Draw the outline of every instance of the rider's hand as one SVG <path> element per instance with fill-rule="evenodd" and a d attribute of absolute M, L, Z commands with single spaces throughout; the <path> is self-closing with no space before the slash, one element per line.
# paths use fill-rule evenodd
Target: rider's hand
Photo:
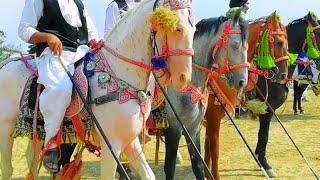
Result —
<path fill-rule="evenodd" d="M 60 56 L 62 53 L 63 48 L 62 43 L 59 38 L 56 38 L 58 37 L 52 34 L 49 34 L 47 38 L 47 43 L 52 52 L 56 55 Z"/>

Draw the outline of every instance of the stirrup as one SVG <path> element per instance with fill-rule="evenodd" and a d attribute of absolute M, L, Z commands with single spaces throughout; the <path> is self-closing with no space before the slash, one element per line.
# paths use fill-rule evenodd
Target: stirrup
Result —
<path fill-rule="evenodd" d="M 51 139 L 47 145 L 46 145 L 41 154 L 41 159 L 42 163 L 46 170 L 47 170 L 52 173 L 58 173 L 60 168 L 59 168 L 60 150 L 59 146 L 56 141 L 54 137 L 53 139 Z"/>

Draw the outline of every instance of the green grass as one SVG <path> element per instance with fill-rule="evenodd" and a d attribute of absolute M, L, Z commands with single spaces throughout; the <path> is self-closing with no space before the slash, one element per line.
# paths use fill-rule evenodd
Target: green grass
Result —
<path fill-rule="evenodd" d="M 310 90 L 309 97 L 309 102 L 304 103 L 305 115 L 293 116 L 292 110 L 292 96 L 290 95 L 288 101 L 277 112 L 288 130 L 296 142 L 315 169 L 319 174 L 320 166 L 319 146 L 320 144 L 319 136 L 320 114 L 318 102 L 320 97 L 315 97 Z M 252 157 L 232 125 L 228 120 L 221 124 L 221 135 L 220 160 L 219 164 L 220 170 L 221 179 L 264 179 Z M 278 176 L 278 179 L 314 179 L 310 171 L 280 126 L 278 122 L 273 121 L 271 125 L 270 140 L 268 147 L 268 156 L 269 161 L 273 166 L 275 172 Z M 15 141 L 14 150 L 14 156 L 13 160 L 14 170 L 14 179 L 24 179 L 27 172 L 26 160 L 24 154 L 28 142 L 24 139 L 19 139 Z M 257 133 L 259 124 L 257 120 L 243 119 L 235 121 L 253 149 L 254 150 L 257 138 Z M 161 144 L 160 155 L 160 166 L 154 166 L 155 139 L 152 142 L 147 144 L 146 153 L 149 162 L 156 175 L 157 179 L 165 179 L 163 170 L 164 152 L 164 143 Z M 84 166 L 83 179 L 99 179 L 99 159 L 86 152 L 84 159 L 85 163 Z M 195 179 L 192 172 L 186 147 L 182 147 L 181 150 L 184 160 L 182 164 L 177 166 L 176 173 L 176 179 Z M 47 173 L 42 169 L 40 173 L 41 179 L 50 179 Z M 183 139 L 180 144 L 185 145 L 185 141 Z M 204 135 L 202 131 L 202 140 Z"/>

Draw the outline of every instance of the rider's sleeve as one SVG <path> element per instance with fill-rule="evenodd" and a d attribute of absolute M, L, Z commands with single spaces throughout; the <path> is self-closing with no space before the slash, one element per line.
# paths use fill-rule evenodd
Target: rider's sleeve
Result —
<path fill-rule="evenodd" d="M 18 34 L 21 39 L 26 42 L 28 42 L 33 34 L 37 32 L 36 28 L 39 20 L 43 14 L 43 0 L 26 0 L 25 3 L 25 5 L 23 9 L 21 18 L 20 23 L 18 29 Z"/>
<path fill-rule="evenodd" d="M 84 10 L 87 24 L 88 34 L 88 38 L 89 42 L 91 40 L 98 40 L 100 39 L 96 28 L 91 18 L 88 13 L 87 9 Z"/>
<path fill-rule="evenodd" d="M 105 28 L 105 32 L 104 37 L 107 37 L 112 30 L 115 26 L 119 20 L 120 16 L 120 12 L 117 3 L 113 1 L 114 2 L 111 2 L 106 10 Z"/>

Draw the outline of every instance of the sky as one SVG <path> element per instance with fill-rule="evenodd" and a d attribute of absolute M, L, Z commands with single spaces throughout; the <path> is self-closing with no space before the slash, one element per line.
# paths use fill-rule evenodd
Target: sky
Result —
<path fill-rule="evenodd" d="M 279 13 L 284 24 L 287 24 L 293 20 L 305 16 L 310 11 L 316 12 L 320 18 L 320 0 L 249 0 L 250 8 L 247 15 L 247 19 L 254 19 L 271 14 L 274 10 Z M 21 15 L 25 0 L 0 0 L 0 30 L 4 31 L 7 37 L 5 43 L 15 45 L 15 46 L 22 45 L 24 51 L 27 46 L 27 44 L 20 40 L 18 36 L 17 31 Z M 222 15 L 224 15 L 229 8 L 228 6 L 229 2 L 228 0 L 193 0 L 193 9 L 197 22 L 204 18 L 216 17 Z M 103 33 L 105 17 L 105 10 L 108 4 L 112 0 L 83 0 L 88 10 L 91 17 L 99 32 L 100 37 L 103 37 Z"/>

